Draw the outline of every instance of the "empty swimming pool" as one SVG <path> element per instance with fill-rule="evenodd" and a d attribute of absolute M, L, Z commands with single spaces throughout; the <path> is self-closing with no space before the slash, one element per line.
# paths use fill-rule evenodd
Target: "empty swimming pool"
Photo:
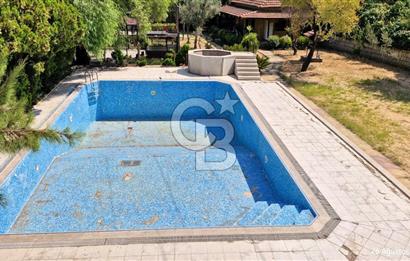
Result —
<path fill-rule="evenodd" d="M 131 230 L 255 227 L 286 227 L 310 225 L 318 215 L 260 129 L 242 101 L 231 85 L 213 81 L 100 81 L 85 85 L 52 126 L 59 129 L 69 128 L 84 133 L 84 138 L 73 147 L 43 142 L 40 151 L 28 153 L 1 185 L 1 192 L 6 200 L 6 205 L 0 208 L 0 232 L 5 234 L 80 232 Z M 231 134 L 230 138 L 225 145 L 218 142 Z"/>

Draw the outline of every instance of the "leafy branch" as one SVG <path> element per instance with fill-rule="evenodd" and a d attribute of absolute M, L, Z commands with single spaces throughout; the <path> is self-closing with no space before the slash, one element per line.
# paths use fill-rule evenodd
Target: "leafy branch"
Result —
<path fill-rule="evenodd" d="M 0 84 L 0 152 L 7 153 L 15 153 L 23 149 L 29 149 L 35 151 L 39 150 L 42 139 L 53 143 L 67 143 L 72 145 L 83 135 L 78 132 L 73 132 L 68 128 L 61 131 L 52 129 L 34 129 L 30 127 L 34 118 L 32 111 L 27 111 L 28 104 L 26 99 L 19 99 L 16 95 L 16 90 L 20 83 L 19 78 L 23 76 L 26 62 L 23 60 L 18 63 L 16 67 L 14 67 L 8 75 Z M 4 195 L 0 193 L 0 206 L 6 206 L 6 199 Z M 2 77 L 0 75 L 0 82 Z"/>

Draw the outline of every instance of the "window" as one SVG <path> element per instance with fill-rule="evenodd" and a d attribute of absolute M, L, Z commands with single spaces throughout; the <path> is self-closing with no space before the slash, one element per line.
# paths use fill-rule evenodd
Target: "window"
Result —
<path fill-rule="evenodd" d="M 275 25 L 275 21 L 265 20 L 264 37 L 267 40 L 268 39 L 270 35 L 274 34 Z"/>

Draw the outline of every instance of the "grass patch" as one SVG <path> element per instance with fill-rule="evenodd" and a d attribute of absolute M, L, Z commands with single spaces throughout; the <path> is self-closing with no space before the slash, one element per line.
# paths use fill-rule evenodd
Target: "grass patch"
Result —
<path fill-rule="evenodd" d="M 330 52 L 322 50 L 321 55 L 324 63 L 312 65 L 307 73 L 300 73 L 300 66 L 299 57 L 290 55 L 284 52 L 280 54 L 284 61 L 280 68 L 285 79 L 301 93 L 320 107 L 336 120 L 371 146 L 383 154 L 403 169 L 408 175 L 392 173 L 410 189 L 410 72 L 379 64 L 355 59 L 336 52 Z"/>
<path fill-rule="evenodd" d="M 383 153 L 389 154 L 388 149 L 392 141 L 392 129 L 397 125 L 392 121 L 377 112 L 377 109 L 373 107 L 371 103 L 368 102 L 370 94 L 366 91 L 358 88 L 334 87 L 309 83 L 296 82 L 292 84 L 297 90 L 310 99 L 346 127 L 377 150 Z"/>

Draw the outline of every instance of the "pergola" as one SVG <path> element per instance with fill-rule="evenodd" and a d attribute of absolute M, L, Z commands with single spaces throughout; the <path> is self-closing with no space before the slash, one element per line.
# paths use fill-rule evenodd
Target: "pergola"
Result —
<path fill-rule="evenodd" d="M 166 53 L 168 50 L 173 49 L 177 51 L 178 46 L 177 45 L 178 34 L 176 33 L 171 33 L 164 31 L 152 31 L 147 34 L 147 37 L 151 40 L 151 44 L 147 47 L 146 52 L 148 57 L 159 58 L 163 58 Z"/>

